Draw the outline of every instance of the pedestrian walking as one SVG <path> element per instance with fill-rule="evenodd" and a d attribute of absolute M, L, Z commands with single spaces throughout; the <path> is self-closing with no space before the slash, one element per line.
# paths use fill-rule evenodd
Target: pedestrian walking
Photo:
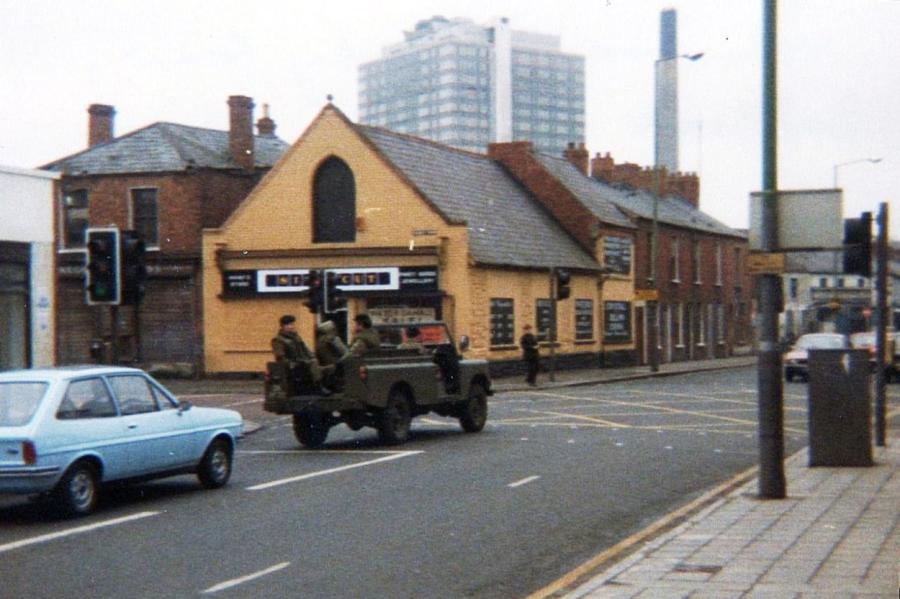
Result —
<path fill-rule="evenodd" d="M 539 363 L 540 357 L 537 337 L 531 332 L 532 326 L 527 323 L 524 327 L 524 333 L 520 339 L 520 343 L 523 353 L 523 359 L 525 362 L 527 371 L 526 382 L 531 386 L 537 386 L 536 380 L 539 368 Z"/>

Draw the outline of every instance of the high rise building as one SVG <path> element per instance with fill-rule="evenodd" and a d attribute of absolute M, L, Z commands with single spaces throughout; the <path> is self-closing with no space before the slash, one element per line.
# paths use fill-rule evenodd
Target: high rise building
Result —
<path fill-rule="evenodd" d="M 584 57 L 560 51 L 560 37 L 512 30 L 505 18 L 487 26 L 476 25 L 469 19 L 434 17 L 417 23 L 413 31 L 404 33 L 405 41 L 383 49 L 382 57 L 359 67 L 359 121 L 466 149 L 484 152 L 488 143 L 526 139 L 542 150 L 559 153 L 570 143 L 584 142 L 585 111 Z"/>
<path fill-rule="evenodd" d="M 678 62 L 677 39 L 677 12 L 673 9 L 664 9 L 660 15 L 660 54 L 655 63 L 655 134 L 654 165 L 667 168 L 671 172 L 678 172 Z"/>

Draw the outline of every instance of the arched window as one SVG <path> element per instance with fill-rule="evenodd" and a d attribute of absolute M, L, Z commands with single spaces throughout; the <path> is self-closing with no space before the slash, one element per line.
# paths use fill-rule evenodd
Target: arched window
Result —
<path fill-rule="evenodd" d="M 315 174 L 313 182 L 313 242 L 355 242 L 355 185 L 353 173 L 344 161 L 332 156 L 322 163 Z"/>

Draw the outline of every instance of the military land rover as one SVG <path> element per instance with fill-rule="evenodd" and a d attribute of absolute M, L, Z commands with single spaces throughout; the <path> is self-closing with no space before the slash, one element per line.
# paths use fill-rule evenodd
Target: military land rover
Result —
<path fill-rule="evenodd" d="M 408 325 L 376 325 L 381 347 L 361 357 L 348 356 L 338 365 L 337 382 L 329 395 L 322 395 L 314 385 L 297 377 L 283 364 L 271 362 L 266 367 L 264 409 L 275 414 L 292 415 L 295 436 L 304 447 L 313 448 L 322 447 L 332 426 L 343 423 L 353 430 L 375 427 L 382 442 L 392 445 L 404 443 L 408 439 L 412 417 L 432 412 L 457 419 L 465 432 L 480 432 L 485 425 L 487 417 L 487 398 L 492 392 L 487 361 L 461 358 L 469 343 L 466 337 L 461 338 L 458 350 L 444 322 L 421 322 L 414 325 L 420 333 L 416 342 L 407 339 Z"/>

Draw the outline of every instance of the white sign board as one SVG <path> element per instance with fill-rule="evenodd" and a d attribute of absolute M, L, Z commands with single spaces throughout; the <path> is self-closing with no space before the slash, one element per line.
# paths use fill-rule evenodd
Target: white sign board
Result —
<path fill-rule="evenodd" d="M 841 247 L 843 241 L 843 216 L 841 191 L 837 189 L 817 190 L 778 191 L 778 249 L 782 250 Z M 749 246 L 750 250 L 762 250 L 761 232 L 763 196 L 763 192 L 752 192 L 750 200 L 750 219 Z"/>

